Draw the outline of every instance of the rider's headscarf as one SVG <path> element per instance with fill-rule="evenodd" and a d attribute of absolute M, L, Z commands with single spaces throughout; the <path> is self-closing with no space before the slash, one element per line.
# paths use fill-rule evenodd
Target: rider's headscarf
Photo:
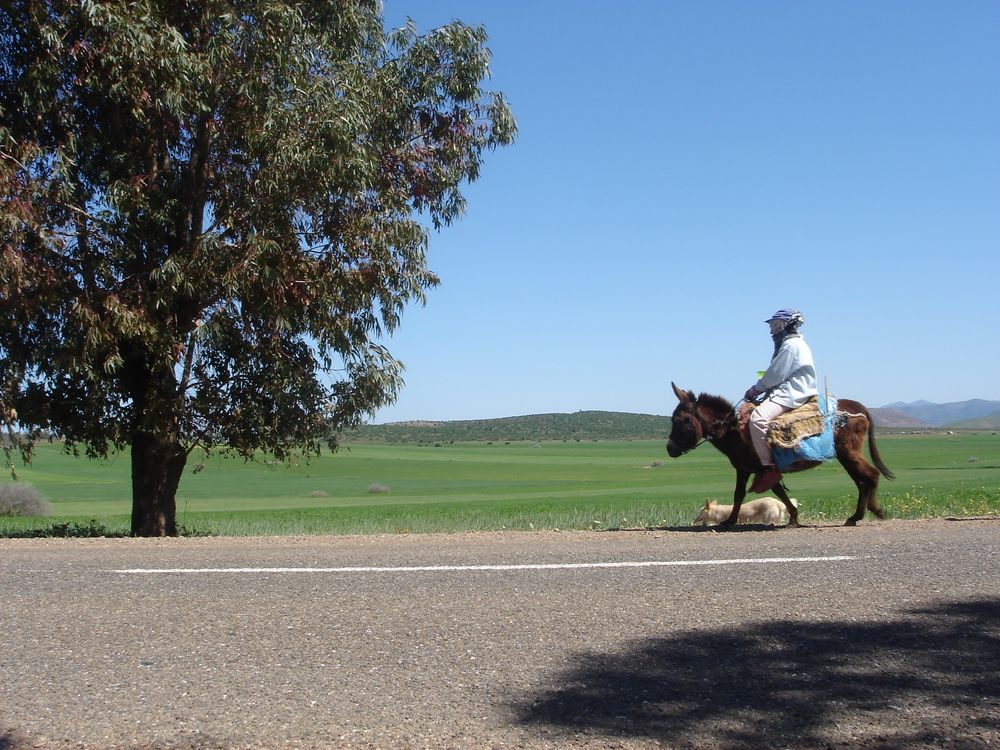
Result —
<path fill-rule="evenodd" d="M 775 320 L 785 321 L 784 326 L 771 336 L 774 342 L 774 350 L 772 358 L 777 354 L 781 344 L 786 337 L 792 334 L 796 334 L 801 325 L 804 323 L 804 318 L 799 310 L 788 308 L 778 309 L 770 318 L 764 321 L 769 324 Z"/>

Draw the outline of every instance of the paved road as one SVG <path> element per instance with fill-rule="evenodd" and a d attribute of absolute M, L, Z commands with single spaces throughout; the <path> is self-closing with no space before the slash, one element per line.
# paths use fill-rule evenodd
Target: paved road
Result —
<path fill-rule="evenodd" d="M 916 747 L 983 748 L 1000 746 L 1000 521 L 866 522 L 860 526 L 738 532 L 660 531 L 274 539 L 0 541 L 0 748 L 567 748 Z"/>

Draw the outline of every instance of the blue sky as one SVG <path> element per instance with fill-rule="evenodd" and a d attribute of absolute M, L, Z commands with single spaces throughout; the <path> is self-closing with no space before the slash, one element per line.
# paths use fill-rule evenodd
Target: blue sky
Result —
<path fill-rule="evenodd" d="M 737 399 L 767 365 L 772 349 L 765 320 L 776 308 L 798 307 L 807 318 L 803 331 L 831 393 L 878 407 L 893 401 L 1000 399 L 1000 3 L 990 0 L 936 1 L 700 0 L 614 3 L 592 0 L 384 0 L 387 27 L 401 26 L 409 15 L 423 32 L 456 18 L 486 27 L 493 56 L 490 88 L 504 92 L 520 124 L 516 144 L 488 155 L 479 181 L 467 188 L 468 215 L 430 238 L 430 265 L 443 279 L 424 307 L 413 306 L 386 345 L 406 366 L 406 385 L 396 403 L 376 413 L 374 423 L 414 419 L 469 419 L 596 409 L 669 415 L 676 403 L 669 384 Z"/>

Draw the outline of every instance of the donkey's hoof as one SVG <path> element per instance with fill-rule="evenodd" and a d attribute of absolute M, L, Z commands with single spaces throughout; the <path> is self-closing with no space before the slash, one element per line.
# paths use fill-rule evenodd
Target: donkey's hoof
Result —
<path fill-rule="evenodd" d="M 857 521 L 852 518 L 848 518 L 844 525 L 844 526 L 848 526 L 852 527 L 857 525 Z"/>

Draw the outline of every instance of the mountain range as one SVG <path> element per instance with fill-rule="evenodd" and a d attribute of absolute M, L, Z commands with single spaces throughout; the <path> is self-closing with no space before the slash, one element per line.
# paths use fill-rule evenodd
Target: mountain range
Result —
<path fill-rule="evenodd" d="M 980 399 L 972 399 L 964 401 L 939 404 L 921 400 L 909 403 L 896 402 L 877 408 L 870 409 L 877 426 L 886 427 L 946 427 L 964 429 L 1000 429 L 1000 401 L 992 401 Z"/>

